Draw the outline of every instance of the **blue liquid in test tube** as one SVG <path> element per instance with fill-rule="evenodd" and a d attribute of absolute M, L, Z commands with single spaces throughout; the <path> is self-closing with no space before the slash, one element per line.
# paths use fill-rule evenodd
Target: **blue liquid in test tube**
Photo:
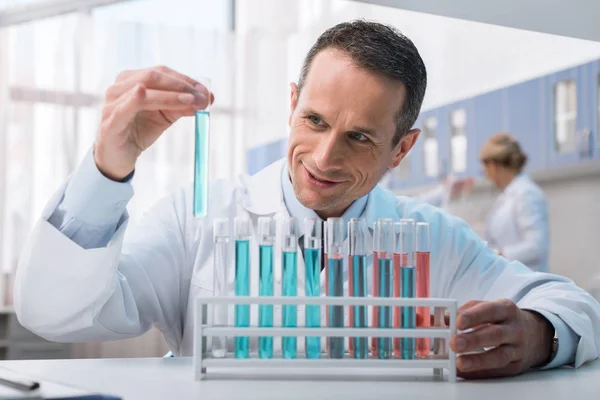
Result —
<path fill-rule="evenodd" d="M 297 224 L 295 218 L 289 218 L 283 221 L 283 233 L 282 276 L 282 296 L 297 296 L 297 255 L 296 251 L 297 247 Z M 282 310 L 282 326 L 285 328 L 293 328 L 297 327 L 297 305 L 283 305 Z M 282 352 L 283 358 L 292 359 L 297 357 L 297 336 L 284 336 L 282 339 Z"/>
<path fill-rule="evenodd" d="M 340 297 L 344 296 L 344 292 L 343 288 L 344 282 L 343 270 L 344 266 L 344 257 L 343 253 L 344 237 L 344 220 L 340 218 L 328 218 L 327 223 L 328 244 L 329 248 L 328 254 L 329 270 L 328 272 L 329 296 Z M 333 305 L 329 307 L 329 317 L 328 326 L 336 328 L 344 328 L 344 306 L 338 305 Z M 329 358 L 343 359 L 345 350 L 344 337 L 329 337 Z"/>
<path fill-rule="evenodd" d="M 402 284 L 401 291 L 402 298 L 416 298 L 416 272 L 414 255 L 416 250 L 415 231 L 415 221 L 411 219 L 400 219 L 400 237 L 401 243 L 400 250 L 403 255 L 403 261 L 401 265 L 401 280 Z M 416 329 L 416 307 L 406 306 L 402 308 L 402 321 L 401 326 L 405 329 Z M 405 338 L 402 338 L 402 359 L 414 359 L 416 350 L 416 338 Z"/>
<path fill-rule="evenodd" d="M 378 224 L 379 234 L 379 272 L 378 280 L 379 286 L 379 297 L 393 297 L 393 246 L 394 224 L 392 219 L 380 219 Z M 388 337 L 379 337 L 378 357 L 382 359 L 392 358 L 392 339 Z M 392 311 L 392 307 L 388 306 L 380 306 L 379 323 L 379 328 L 392 328 L 393 316 Z"/>
<path fill-rule="evenodd" d="M 208 183 L 209 147 L 210 113 L 207 109 L 195 112 L 195 129 L 194 186 L 193 213 L 195 218 L 203 218 L 206 216 L 208 207 Z"/>
<path fill-rule="evenodd" d="M 351 285 L 350 290 L 350 295 L 354 297 L 367 297 L 367 261 L 366 250 L 367 236 L 366 238 L 367 229 L 366 220 L 363 218 L 353 218 L 348 222 L 349 242 L 349 272 Z M 359 359 L 368 358 L 368 337 L 356 337 L 351 339 L 351 352 L 354 357 Z M 353 324 L 355 328 L 366 328 L 368 325 L 368 314 L 366 306 L 351 306 L 352 311 L 351 316 L 353 320 Z"/>
<path fill-rule="evenodd" d="M 275 237 L 275 224 L 273 219 L 268 217 L 260 217 L 258 220 L 259 242 L 259 296 L 273 296 L 274 292 L 273 273 L 273 245 Z M 273 305 L 261 304 L 259 307 L 259 327 L 273 327 Z M 259 339 L 259 358 L 273 358 L 273 337 L 260 336 Z"/>
<path fill-rule="evenodd" d="M 305 277 L 305 294 L 309 297 L 320 297 L 320 292 L 321 253 L 322 229 L 322 224 L 320 220 L 316 218 L 305 218 L 304 245 Z M 321 348 L 321 337 L 305 337 L 305 345 L 306 357 L 310 359 L 320 358 Z M 307 305 L 305 315 L 305 327 L 319 328 L 321 318 L 319 305 Z"/>
<path fill-rule="evenodd" d="M 236 296 L 249 296 L 250 282 L 249 272 L 250 264 L 249 262 L 250 258 L 250 223 L 248 219 L 236 218 L 234 227 L 235 231 L 235 292 Z M 250 305 L 246 304 L 239 304 L 235 306 L 235 327 L 249 327 L 250 317 Z M 245 336 L 236 336 L 234 341 L 235 343 L 235 358 L 249 358 L 249 337 Z"/>

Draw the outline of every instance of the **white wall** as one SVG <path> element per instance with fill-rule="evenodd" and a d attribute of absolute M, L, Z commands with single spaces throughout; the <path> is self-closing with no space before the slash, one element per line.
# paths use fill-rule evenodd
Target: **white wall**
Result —
<path fill-rule="evenodd" d="M 345 0 L 302 0 L 296 1 L 255 0 L 240 2 L 237 19 L 241 33 L 254 32 L 254 37 L 267 36 L 271 38 L 249 46 L 247 56 L 259 55 L 261 69 L 248 69 L 243 76 L 247 90 L 265 97 L 259 104 L 267 110 L 255 110 L 261 115 L 246 142 L 247 148 L 286 137 L 287 129 L 288 82 L 297 80 L 303 59 L 309 48 L 323 31 L 339 22 L 360 18 L 370 19 L 394 25 L 415 42 L 428 68 L 429 83 L 423 109 L 432 108 L 582 63 L 600 57 L 600 43 L 502 27 Z"/>

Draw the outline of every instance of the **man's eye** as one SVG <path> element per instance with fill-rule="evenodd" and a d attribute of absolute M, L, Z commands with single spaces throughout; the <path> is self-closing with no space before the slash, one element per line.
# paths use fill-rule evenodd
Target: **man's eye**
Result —
<path fill-rule="evenodd" d="M 316 116 L 309 116 L 309 121 L 315 125 L 321 125 L 322 123 L 322 119 Z"/>
<path fill-rule="evenodd" d="M 368 137 L 361 133 L 357 132 L 353 132 L 349 134 L 350 138 L 354 140 L 363 142 L 369 140 Z"/>

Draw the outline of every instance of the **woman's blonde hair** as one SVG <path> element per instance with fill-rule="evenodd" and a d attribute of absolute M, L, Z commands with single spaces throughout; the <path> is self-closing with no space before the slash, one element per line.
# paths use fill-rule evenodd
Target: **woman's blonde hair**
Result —
<path fill-rule="evenodd" d="M 507 133 L 496 133 L 485 142 L 480 151 L 480 159 L 482 163 L 494 162 L 520 173 L 527 162 L 527 156 L 522 150 L 520 145 L 516 139 Z"/>

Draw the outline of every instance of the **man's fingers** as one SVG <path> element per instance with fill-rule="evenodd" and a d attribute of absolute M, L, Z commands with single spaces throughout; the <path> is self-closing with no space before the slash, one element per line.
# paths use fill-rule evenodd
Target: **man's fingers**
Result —
<path fill-rule="evenodd" d="M 173 115 L 193 115 L 193 110 L 205 108 L 207 104 L 205 97 L 199 98 L 190 93 L 183 93 L 153 90 L 147 89 L 142 85 L 137 85 L 125 94 L 117 101 L 107 106 L 107 110 L 103 111 L 103 115 L 105 119 L 104 123 L 114 130 L 121 130 L 130 122 L 137 112 L 144 110 L 159 110 L 169 112 Z"/>
<path fill-rule="evenodd" d="M 518 312 L 518 308 L 512 301 L 504 299 L 491 302 L 482 302 L 460 312 L 457 318 L 457 329 L 464 330 L 484 324 L 489 324 L 499 323 L 516 318 Z"/>
<path fill-rule="evenodd" d="M 473 372 L 482 371 L 499 370 L 508 366 L 512 363 L 517 362 L 523 358 L 520 357 L 518 347 L 511 345 L 503 345 L 490 350 L 475 354 L 461 355 L 457 360 L 457 369 L 462 372 Z"/>
<path fill-rule="evenodd" d="M 484 301 L 476 300 L 471 300 L 463 304 L 458 310 L 459 315 L 460 313 L 465 311 L 479 304 L 484 303 Z"/>
<path fill-rule="evenodd" d="M 149 69 L 130 76 L 129 78 L 114 84 L 107 90 L 106 95 L 107 102 L 115 100 L 139 84 L 149 89 L 189 93 L 196 95 L 198 97 L 204 96 L 207 99 L 209 96 L 208 90 L 203 86 L 199 84 L 195 86 L 186 81 L 171 75 L 160 72 L 155 70 Z"/>
<path fill-rule="evenodd" d="M 468 352 L 508 344 L 518 344 L 522 341 L 523 335 L 523 329 L 517 326 L 508 324 L 490 324 L 480 326 L 468 332 L 459 334 L 451 338 L 450 345 L 455 352 L 460 353 Z"/>

